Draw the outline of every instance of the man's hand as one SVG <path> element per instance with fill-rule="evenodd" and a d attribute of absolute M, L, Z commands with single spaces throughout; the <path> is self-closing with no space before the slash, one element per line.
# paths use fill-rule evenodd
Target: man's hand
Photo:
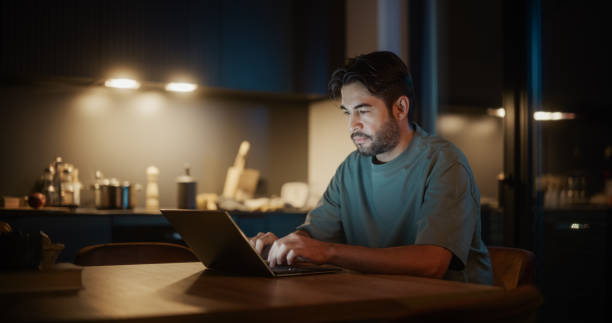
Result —
<path fill-rule="evenodd" d="M 319 264 L 334 264 L 345 268 L 367 273 L 408 274 L 434 278 L 443 278 L 447 271 L 453 254 L 446 248 L 434 245 L 412 245 L 383 248 L 370 248 L 358 246 L 325 242 L 311 238 L 307 231 L 299 230 L 280 239 L 272 233 L 261 233 L 248 240 L 260 254 L 267 246 L 271 246 L 267 258 L 269 265 L 274 266 L 287 264 L 292 265 L 297 262 L 304 261 Z"/>
<path fill-rule="evenodd" d="M 273 242 L 273 243 L 268 255 L 268 262 L 271 267 L 278 265 L 282 265 L 286 264 L 291 265 L 298 261 L 306 261 L 317 264 L 327 263 L 329 255 L 331 244 L 314 239 L 313 239 L 305 232 L 301 231 L 297 231 Z"/>
<path fill-rule="evenodd" d="M 254 247 L 259 255 L 264 256 L 262 253 L 265 247 L 272 245 L 275 241 L 279 239 L 274 233 L 270 232 L 265 233 L 259 232 L 256 236 L 249 239 L 249 243 Z"/>

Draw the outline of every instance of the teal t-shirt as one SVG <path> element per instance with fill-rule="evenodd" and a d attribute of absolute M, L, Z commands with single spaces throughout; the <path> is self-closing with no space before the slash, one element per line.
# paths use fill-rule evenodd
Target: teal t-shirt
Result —
<path fill-rule="evenodd" d="M 455 145 L 439 137 L 430 135 L 414 124 L 415 131 L 413 137 L 406 150 L 396 158 L 384 164 L 373 164 L 373 157 L 363 156 L 357 150 L 350 154 L 338 168 L 317 207 L 309 213 L 305 223 L 297 228 L 306 231 L 314 238 L 321 240 L 377 248 L 411 245 L 438 245 L 451 251 L 453 257 L 445 279 L 472 283 L 493 284 L 493 278 L 488 251 L 481 238 L 479 191 L 466 158 Z"/>

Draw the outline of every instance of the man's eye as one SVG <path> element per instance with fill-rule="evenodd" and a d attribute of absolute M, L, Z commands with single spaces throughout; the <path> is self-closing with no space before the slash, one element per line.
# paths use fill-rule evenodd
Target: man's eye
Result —
<path fill-rule="evenodd" d="M 342 111 L 342 112 L 345 116 L 349 116 L 350 115 L 349 111 L 345 110 Z"/>
<path fill-rule="evenodd" d="M 358 110 L 357 112 L 360 114 L 364 114 L 370 112 L 367 110 Z"/>

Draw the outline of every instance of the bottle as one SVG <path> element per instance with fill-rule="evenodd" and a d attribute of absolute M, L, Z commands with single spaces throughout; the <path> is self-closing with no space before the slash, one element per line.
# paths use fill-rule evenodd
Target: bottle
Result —
<path fill-rule="evenodd" d="M 185 174 L 180 176 L 177 178 L 178 190 L 178 209 L 196 209 L 196 204 L 197 184 L 194 179 L 190 175 L 190 168 L 189 164 L 185 164 Z"/>
<path fill-rule="evenodd" d="M 61 157 L 57 157 L 53 165 L 54 174 L 53 177 L 53 184 L 55 192 L 55 198 L 52 204 L 58 206 L 63 204 L 62 180 L 62 174 L 64 166 L 63 161 Z"/>
<path fill-rule="evenodd" d="M 73 199 L 73 204 L 77 206 L 81 205 L 81 200 L 80 196 L 82 184 L 79 180 L 79 170 L 76 168 L 74 168 L 72 173 Z"/>
<path fill-rule="evenodd" d="M 93 198 L 95 207 L 98 208 L 102 208 L 107 205 L 105 199 L 106 198 L 103 193 L 102 190 L 103 181 L 104 177 L 103 173 L 99 170 L 95 170 L 95 181 L 93 186 L 94 194 Z"/>
<path fill-rule="evenodd" d="M 72 174 L 72 165 L 66 163 L 63 169 L 62 174 L 61 190 L 62 194 L 62 205 L 74 205 L 74 190 Z"/>
<path fill-rule="evenodd" d="M 146 169 L 147 178 L 146 195 L 146 200 L 145 205 L 147 210 L 159 210 L 159 195 L 158 182 L 157 184 L 159 174 L 159 170 L 156 166 L 151 166 Z"/>
<path fill-rule="evenodd" d="M 49 205 L 54 205 L 57 199 L 56 192 L 53 182 L 54 174 L 53 165 L 51 165 L 44 169 L 42 180 L 42 192 L 45 196 L 46 203 Z"/>

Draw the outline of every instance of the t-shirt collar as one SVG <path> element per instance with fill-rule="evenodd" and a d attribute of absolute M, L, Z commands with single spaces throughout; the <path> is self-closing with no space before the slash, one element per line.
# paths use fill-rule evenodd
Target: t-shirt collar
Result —
<path fill-rule="evenodd" d="M 383 164 L 375 164 L 373 160 L 375 156 L 367 157 L 367 159 L 371 166 L 373 172 L 385 172 L 391 170 L 395 170 L 398 168 L 404 167 L 405 165 L 414 163 L 420 154 L 423 149 L 423 137 L 430 135 L 418 125 L 415 123 L 411 123 L 414 133 L 412 138 L 407 148 L 398 156 L 390 161 Z"/>

